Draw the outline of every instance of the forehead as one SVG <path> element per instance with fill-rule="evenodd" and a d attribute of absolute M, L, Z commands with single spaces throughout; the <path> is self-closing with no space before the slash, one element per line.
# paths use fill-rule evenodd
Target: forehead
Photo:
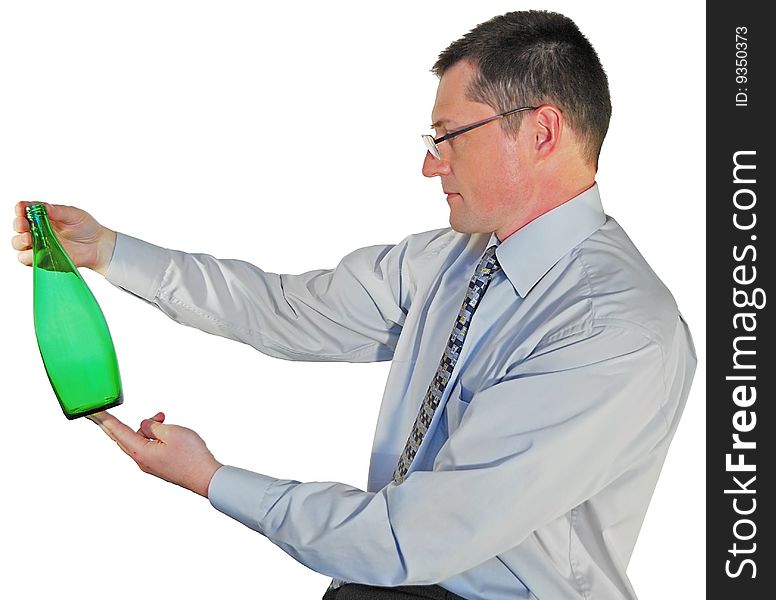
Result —
<path fill-rule="evenodd" d="M 439 82 L 432 114 L 432 123 L 443 125 L 447 123 L 460 124 L 464 120 L 478 116 L 474 113 L 483 113 L 486 117 L 492 110 L 487 105 L 469 100 L 466 96 L 466 91 L 476 72 L 476 68 L 466 61 L 460 61 L 445 71 Z"/>

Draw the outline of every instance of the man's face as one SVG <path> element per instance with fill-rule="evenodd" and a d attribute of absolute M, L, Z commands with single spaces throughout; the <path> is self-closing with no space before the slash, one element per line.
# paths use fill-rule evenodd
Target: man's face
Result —
<path fill-rule="evenodd" d="M 485 233 L 496 232 L 502 240 L 510 233 L 509 226 L 513 222 L 524 183 L 521 176 L 520 135 L 515 139 L 508 137 L 502 129 L 500 118 L 492 122 L 439 144 L 441 159 L 436 159 L 428 151 L 423 164 L 423 174 L 428 177 L 439 176 L 450 208 L 450 225 L 454 230 L 464 233 Z M 497 113 L 491 106 L 466 99 L 466 88 L 477 70 L 465 61 L 461 61 L 448 69 L 440 80 L 432 115 L 436 137 L 455 131 L 469 124 L 492 116 Z"/>

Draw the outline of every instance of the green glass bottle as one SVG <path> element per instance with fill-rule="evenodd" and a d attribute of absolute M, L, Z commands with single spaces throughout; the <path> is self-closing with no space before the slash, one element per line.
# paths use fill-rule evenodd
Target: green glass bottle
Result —
<path fill-rule="evenodd" d="M 94 413 L 121 404 L 123 400 L 121 383 L 115 350 L 105 318 L 95 298 L 75 266 L 54 235 L 43 203 L 27 206 L 26 213 L 32 235 L 34 282 L 34 326 L 40 352 L 50 382 L 66 418 L 72 419 Z"/>

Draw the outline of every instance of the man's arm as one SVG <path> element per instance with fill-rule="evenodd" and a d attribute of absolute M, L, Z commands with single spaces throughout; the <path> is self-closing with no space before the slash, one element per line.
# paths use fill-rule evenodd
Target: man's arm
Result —
<path fill-rule="evenodd" d="M 531 532 L 581 504 L 627 470 L 668 435 L 668 417 L 661 408 L 665 398 L 663 357 L 657 344 L 630 330 L 611 327 L 573 335 L 543 348 L 539 353 L 516 365 L 502 381 L 474 395 L 461 422 L 437 455 L 433 471 L 413 471 L 401 485 L 390 484 L 376 493 L 367 493 L 339 483 L 305 483 L 274 479 L 228 467 L 219 468 L 210 484 L 208 496 L 214 507 L 258 531 L 308 567 L 341 580 L 387 586 L 436 583 L 467 570 L 521 543 Z"/>
<path fill-rule="evenodd" d="M 371 246 L 349 253 L 335 269 L 313 271 L 297 275 L 277 275 L 239 260 L 219 260 L 204 254 L 193 254 L 165 249 L 107 229 L 86 212 L 75 207 L 47 204 L 47 212 L 58 238 L 77 266 L 90 268 L 125 290 L 155 305 L 177 322 L 249 344 L 270 355 L 288 359 L 325 361 L 334 360 L 361 362 L 391 359 L 414 290 L 406 262 L 423 252 L 428 236 L 412 236 L 396 245 Z M 31 238 L 24 211 L 29 202 L 20 202 L 15 207 L 13 246 L 20 262 L 29 266 L 32 261 Z"/>
<path fill-rule="evenodd" d="M 410 291 L 403 284 L 403 263 L 407 249 L 407 240 L 396 246 L 372 246 L 349 253 L 334 269 L 312 271 L 297 275 L 283 275 L 267 272 L 245 261 L 217 259 L 205 254 L 193 254 L 165 249 L 119 233 L 107 276 L 109 281 L 153 304 L 175 321 L 211 333 L 246 343 L 269 355 L 293 360 L 366 362 L 391 359 L 410 300 Z"/>

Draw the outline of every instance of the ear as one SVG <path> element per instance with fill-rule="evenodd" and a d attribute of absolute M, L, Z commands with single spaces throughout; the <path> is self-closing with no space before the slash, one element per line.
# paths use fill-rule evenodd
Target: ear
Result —
<path fill-rule="evenodd" d="M 558 147 L 564 128 L 564 123 L 563 116 L 559 109 L 550 105 L 542 105 L 535 111 L 534 120 L 535 125 L 534 140 L 534 148 L 541 158 L 546 158 Z"/>

